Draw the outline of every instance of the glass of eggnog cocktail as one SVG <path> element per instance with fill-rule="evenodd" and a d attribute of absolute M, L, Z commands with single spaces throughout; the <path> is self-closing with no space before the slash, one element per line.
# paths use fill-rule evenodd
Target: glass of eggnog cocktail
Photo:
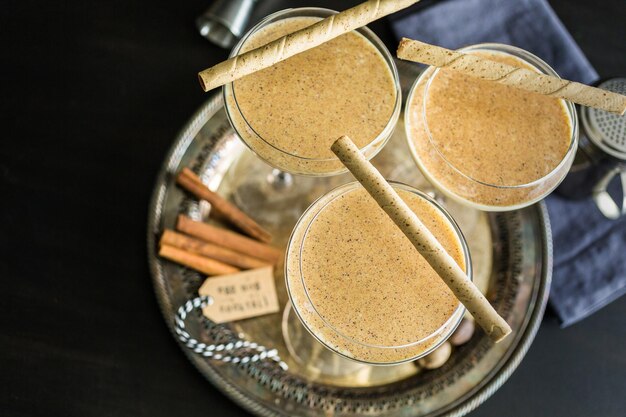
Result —
<path fill-rule="evenodd" d="M 360 184 L 353 182 L 336 188 L 313 203 L 300 219 L 291 236 L 287 249 L 285 270 L 288 293 L 294 309 L 304 326 L 315 338 L 332 351 L 352 360 L 375 365 L 389 365 L 417 359 L 431 352 L 448 338 L 459 324 L 465 310 L 452 292 L 401 231 Z M 394 188 L 468 276 L 472 277 L 471 261 L 465 240 L 458 226 L 442 206 L 420 191 L 400 183 L 391 183 Z"/>
<path fill-rule="evenodd" d="M 501 211 L 517 209 L 531 204 L 545 197 L 563 180 L 571 165 L 576 152 L 578 136 L 578 122 L 574 105 L 561 99 L 545 96 L 448 70 L 428 67 L 415 82 L 409 94 L 405 114 L 405 124 L 409 145 L 413 156 L 423 174 L 444 194 L 462 203 L 482 210 Z M 465 53 L 555 76 L 555 71 L 539 58 L 519 48 L 498 44 L 482 44 L 460 49 Z"/>
<path fill-rule="evenodd" d="M 397 70 L 389 52 L 377 36 L 365 26 L 262 70 L 258 71 L 224 86 L 224 98 L 227 115 L 234 129 L 248 147 L 261 158 L 277 169 L 290 173 L 317 176 L 333 175 L 346 170 L 330 150 L 330 146 L 340 135 L 350 135 L 368 159 L 378 153 L 394 130 L 401 109 L 401 94 Z M 300 8 L 281 11 L 268 16 L 248 32 L 231 52 L 231 57 L 260 46 L 314 23 L 338 12 L 317 8 Z"/>

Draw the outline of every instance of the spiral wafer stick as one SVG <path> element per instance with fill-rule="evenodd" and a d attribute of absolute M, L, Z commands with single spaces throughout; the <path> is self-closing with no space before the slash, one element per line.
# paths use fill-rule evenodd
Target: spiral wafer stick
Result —
<path fill-rule="evenodd" d="M 448 253 L 439 242 L 380 173 L 361 153 L 355 144 L 346 136 L 342 136 L 330 148 L 335 154 L 400 229 L 423 257 L 451 290 L 455 296 L 467 309 L 492 340 L 498 342 L 505 338 L 512 330 L 507 323 L 496 311 L 476 286 Z"/>
<path fill-rule="evenodd" d="M 290 57 L 315 47 L 351 31 L 368 24 L 375 20 L 417 3 L 420 0 L 370 0 L 356 6 L 321 20 L 311 25 L 257 48 L 233 57 L 201 72 L 198 75 L 201 86 L 205 92 L 271 66 Z"/>
<path fill-rule="evenodd" d="M 516 67 L 476 56 L 455 51 L 414 40 L 403 38 L 399 45 L 397 53 L 398 58 L 422 63 L 436 67 L 458 71 L 470 76 L 515 87 L 528 91 L 564 99 L 583 105 L 600 109 L 622 115 L 626 110 L 626 96 L 605 90 L 566 80 L 553 76 L 538 73 L 529 69 Z"/>

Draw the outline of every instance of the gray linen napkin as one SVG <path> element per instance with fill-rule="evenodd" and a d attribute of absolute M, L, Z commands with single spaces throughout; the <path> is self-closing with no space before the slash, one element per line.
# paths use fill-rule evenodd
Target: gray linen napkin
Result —
<path fill-rule="evenodd" d="M 594 83 L 598 75 L 546 1 L 541 0 L 446 0 L 437 2 L 428 8 L 392 20 L 392 27 L 397 37 L 408 37 L 454 49 L 467 45 L 485 42 L 497 42 L 513 45 L 527 50 L 543 59 L 564 78 L 586 83 Z M 547 201 L 553 231 L 554 249 L 554 271 L 550 302 L 564 327 L 577 322 L 626 292 L 626 217 L 613 221 L 605 219 L 590 200 L 571 201 L 552 194 Z"/>

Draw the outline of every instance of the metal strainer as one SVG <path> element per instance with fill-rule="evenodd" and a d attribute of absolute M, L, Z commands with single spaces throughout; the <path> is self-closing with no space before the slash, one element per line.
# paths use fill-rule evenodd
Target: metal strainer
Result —
<path fill-rule="evenodd" d="M 623 162 L 626 161 L 626 116 L 621 116 L 601 110 L 587 107 L 583 107 L 581 111 L 581 120 L 584 131 L 589 140 L 603 151 Z M 614 78 L 603 82 L 599 86 L 600 88 L 612 91 L 621 94 L 626 95 L 626 78 Z"/>
<path fill-rule="evenodd" d="M 581 128 L 581 134 L 578 151 L 573 165 L 567 177 L 559 188 L 558 193 L 564 196 L 576 199 L 592 196 L 598 208 L 606 218 L 615 219 L 626 213 L 626 116 L 621 116 L 597 109 L 582 106 L 580 112 Z M 597 87 L 626 95 L 626 78 L 621 77 L 609 79 L 599 83 Z M 621 182 L 622 194 L 622 200 L 621 209 L 614 198 L 606 189 L 617 175 Z"/>

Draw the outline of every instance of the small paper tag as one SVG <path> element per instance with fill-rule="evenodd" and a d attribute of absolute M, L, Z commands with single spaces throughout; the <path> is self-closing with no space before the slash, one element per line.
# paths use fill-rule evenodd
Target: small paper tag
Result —
<path fill-rule="evenodd" d="M 223 323 L 277 312 L 279 308 L 273 276 L 273 268 L 270 266 L 229 275 L 207 278 L 199 290 L 199 294 L 213 297 L 213 303 L 203 309 L 203 314 L 208 318 L 216 323 Z"/>

